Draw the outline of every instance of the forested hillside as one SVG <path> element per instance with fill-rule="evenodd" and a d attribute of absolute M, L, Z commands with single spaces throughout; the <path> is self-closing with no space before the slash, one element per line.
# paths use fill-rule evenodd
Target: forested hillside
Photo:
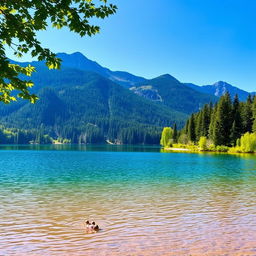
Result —
<path fill-rule="evenodd" d="M 251 98 L 250 94 L 245 102 L 240 102 L 238 96 L 237 96 L 232 100 L 228 92 L 225 95 L 221 97 L 219 102 L 214 105 L 205 105 L 203 109 L 199 112 L 191 115 L 183 131 L 187 135 L 189 140 L 193 142 L 199 141 L 200 137 L 204 136 L 212 140 L 214 145 L 223 145 L 227 146 L 236 145 L 237 140 L 244 134 L 247 132 L 256 132 L 256 97 Z"/>
<path fill-rule="evenodd" d="M 2 117 L 1 122 L 5 127 L 29 130 L 37 129 L 40 134 L 46 134 L 53 138 L 65 138 L 69 140 L 73 143 L 102 143 L 108 140 L 115 143 L 122 143 L 131 144 L 136 143 L 157 144 L 160 137 L 161 127 L 168 125 L 172 125 L 176 122 L 181 127 L 187 117 L 185 114 L 170 109 L 165 106 L 154 103 L 140 97 L 107 79 L 95 74 L 76 70 L 77 79 L 71 79 L 69 75 L 70 69 L 64 69 L 60 71 L 49 71 L 47 77 L 48 81 L 46 84 L 51 88 L 44 88 L 39 91 L 40 100 L 35 104 L 20 102 L 7 106 L 2 104 L 0 111 Z M 38 86 L 41 87 L 40 81 L 36 73 L 34 81 L 38 81 Z"/>
<path fill-rule="evenodd" d="M 200 150 L 240 152 L 256 152 L 256 96 L 248 96 L 247 100 L 243 102 L 240 102 L 237 94 L 233 100 L 232 100 L 228 92 L 221 97 L 218 103 L 214 104 L 206 104 L 201 111 L 192 114 L 188 120 L 184 128 L 177 133 L 176 127 L 173 128 L 169 127 L 165 127 L 162 132 L 161 143 L 164 147 L 169 147 L 175 144 L 180 143 L 175 147 L 187 147 L 193 150 Z"/>
<path fill-rule="evenodd" d="M 201 93 L 188 87 L 170 75 L 166 74 L 151 80 L 146 81 L 141 83 L 135 87 L 130 89 L 137 94 L 144 97 L 154 101 L 157 101 L 162 104 L 177 111 L 185 113 L 190 114 L 197 111 L 201 109 L 204 104 L 212 102 L 217 102 L 218 98 L 212 95 Z"/>
<path fill-rule="evenodd" d="M 179 130 L 184 126 L 189 114 L 200 111 L 205 104 L 213 104 L 218 101 L 218 97 L 198 91 L 199 90 L 181 82 L 170 75 L 163 75 L 151 80 L 136 76 L 126 72 L 112 71 L 87 58 L 80 53 L 68 54 L 62 53 L 57 55 L 63 59 L 62 68 L 58 70 L 49 70 L 42 62 L 18 63 L 24 66 L 28 64 L 34 65 L 36 69 L 31 78 L 35 85 L 30 91 L 36 93 L 40 98 L 34 105 L 21 100 L 8 105 L 0 104 L 0 128 L 1 134 L 0 143 L 48 143 L 53 140 L 77 143 L 117 143 L 134 144 L 138 143 L 151 144 L 159 144 L 162 127 L 176 125 Z"/>

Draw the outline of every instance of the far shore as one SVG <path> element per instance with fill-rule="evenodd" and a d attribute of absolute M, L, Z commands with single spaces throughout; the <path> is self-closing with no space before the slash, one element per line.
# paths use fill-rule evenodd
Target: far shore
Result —
<path fill-rule="evenodd" d="M 183 152 L 200 153 L 215 153 L 232 154 L 256 154 L 255 152 L 241 152 L 235 151 L 233 152 L 229 151 L 225 151 L 209 150 L 200 150 L 199 148 L 195 150 L 195 149 L 184 148 L 172 147 L 164 147 L 161 149 L 168 151 L 179 152 Z"/>
<path fill-rule="evenodd" d="M 167 147 L 169 148 L 164 148 L 164 150 L 177 151 L 192 151 L 192 150 L 185 148 L 181 148 Z"/>

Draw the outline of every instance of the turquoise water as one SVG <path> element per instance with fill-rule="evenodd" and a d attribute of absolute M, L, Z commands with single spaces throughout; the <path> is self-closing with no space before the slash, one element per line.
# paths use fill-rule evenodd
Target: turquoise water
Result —
<path fill-rule="evenodd" d="M 159 147 L 100 146 L 39 146 L 0 146 L 0 255 L 172 255 L 256 255 L 256 155 L 200 154 L 180 153 L 160 153 Z M 95 220 L 101 227 L 100 232 L 93 234 L 85 234 L 84 225 L 86 219 Z"/>

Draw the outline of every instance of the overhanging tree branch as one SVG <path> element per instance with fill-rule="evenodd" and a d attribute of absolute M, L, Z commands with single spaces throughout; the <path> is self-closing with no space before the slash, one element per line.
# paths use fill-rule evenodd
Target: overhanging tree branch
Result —
<path fill-rule="evenodd" d="M 68 27 L 71 31 L 78 34 L 82 37 L 87 35 L 91 36 L 99 32 L 99 26 L 91 24 L 90 19 L 93 17 L 103 19 L 115 13 L 117 9 L 116 5 L 107 4 L 107 0 L 100 0 L 98 1 L 90 0 L 2 0 L 0 4 L 0 101 L 7 103 L 17 100 L 19 98 L 27 99 L 33 103 L 37 100 L 37 96 L 29 92 L 29 88 L 33 86 L 32 81 L 20 79 L 20 74 L 30 76 L 35 69 L 31 66 L 23 67 L 17 64 L 11 64 L 6 55 L 5 46 L 9 46 L 17 57 L 22 57 L 24 54 L 29 53 L 40 61 L 44 60 L 49 69 L 56 69 L 60 68 L 61 60 L 49 49 L 42 47 L 37 38 L 36 32 L 47 29 L 48 23 L 59 30 L 64 27 Z M 95 2 L 99 3 L 96 6 Z"/>

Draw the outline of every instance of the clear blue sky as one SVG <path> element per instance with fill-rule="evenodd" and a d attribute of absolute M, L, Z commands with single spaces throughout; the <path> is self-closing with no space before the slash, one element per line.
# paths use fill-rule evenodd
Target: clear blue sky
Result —
<path fill-rule="evenodd" d="M 44 46 L 50 47 L 53 51 L 70 53 L 80 51 L 89 58 L 113 70 L 124 70 L 148 78 L 152 78 L 165 73 L 169 73 L 183 82 L 190 82 L 201 85 L 206 84 L 212 84 L 220 79 L 248 91 L 256 91 L 256 0 L 250 0 L 140 0 L 112 0 L 119 8 L 117 14 L 106 19 L 102 22 L 98 22 L 101 26 L 101 33 L 91 38 L 81 38 L 71 33 L 67 30 L 55 30 L 51 29 L 38 35 Z"/>

